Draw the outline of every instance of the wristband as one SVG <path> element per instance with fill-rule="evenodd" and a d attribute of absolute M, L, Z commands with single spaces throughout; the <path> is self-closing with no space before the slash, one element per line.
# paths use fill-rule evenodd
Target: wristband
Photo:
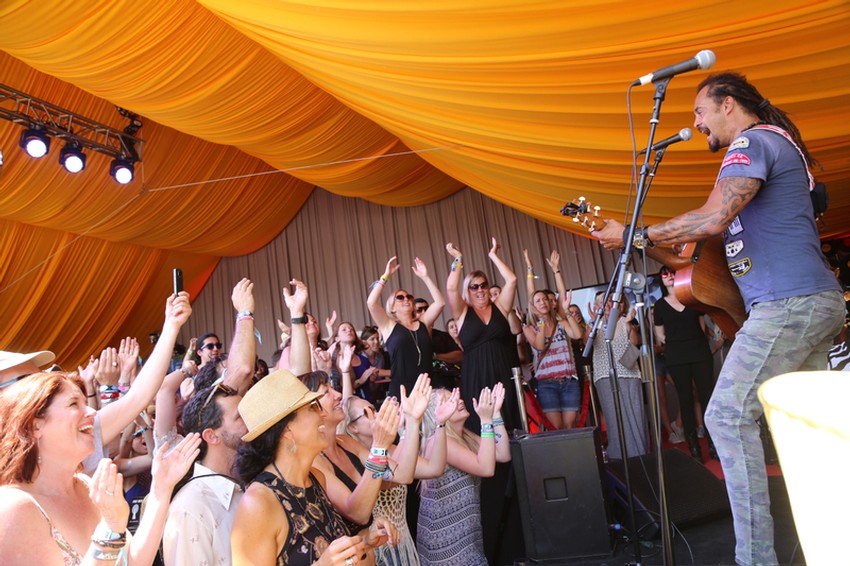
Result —
<path fill-rule="evenodd" d="M 250 311 L 241 311 L 236 314 L 236 318 L 238 319 L 242 317 L 253 317 L 254 313 Z"/>
<path fill-rule="evenodd" d="M 384 284 L 388 282 L 389 280 L 389 278 L 384 274 L 383 274 L 379 277 L 378 281 L 382 284 Z"/>
<path fill-rule="evenodd" d="M 495 440 L 495 433 L 492 431 L 486 432 L 482 430 L 480 437 L 483 439 L 484 438 L 494 438 Z"/>
<path fill-rule="evenodd" d="M 384 448 L 380 448 L 372 447 L 370 450 L 370 454 L 377 457 L 386 457 L 388 454 L 388 450 Z"/>
<path fill-rule="evenodd" d="M 292 325 L 297 324 L 306 324 L 308 320 L 307 314 L 299 317 L 291 317 L 290 321 Z"/>
<path fill-rule="evenodd" d="M 481 423 L 481 429 L 482 435 L 487 432 L 493 433 L 494 429 L 494 425 L 491 423 Z"/>

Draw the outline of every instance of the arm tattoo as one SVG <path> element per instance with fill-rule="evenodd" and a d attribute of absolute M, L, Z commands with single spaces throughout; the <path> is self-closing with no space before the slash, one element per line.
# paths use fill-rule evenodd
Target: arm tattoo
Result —
<path fill-rule="evenodd" d="M 750 200 L 756 195 L 762 184 L 760 179 L 741 177 L 725 177 L 718 181 L 707 202 L 700 208 L 673 218 L 666 222 L 652 226 L 651 238 L 655 243 L 662 244 L 684 243 L 702 240 L 708 237 L 721 234 Z"/>

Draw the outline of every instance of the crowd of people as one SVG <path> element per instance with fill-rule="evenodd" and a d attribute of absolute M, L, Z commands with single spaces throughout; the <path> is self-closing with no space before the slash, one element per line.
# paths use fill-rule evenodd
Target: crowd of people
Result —
<path fill-rule="evenodd" d="M 479 269 L 464 270 L 463 254 L 455 243 L 445 245 L 451 262 L 443 292 L 419 257 L 410 267 L 431 295 L 426 300 L 390 283 L 402 264 L 393 256 L 369 288 L 366 303 L 374 326 L 337 321 L 335 310 L 326 320 L 324 339 L 316 316 L 307 312 L 308 286 L 295 278 L 282 291 L 289 321 L 277 320 L 282 332 L 281 348 L 270 364 L 257 358 L 254 323 L 255 309 L 253 282 L 244 278 L 234 286 L 231 298 L 235 314 L 233 340 L 227 349 L 212 330 L 193 340 L 174 364 L 177 336 L 193 310 L 185 291 L 167 298 L 162 330 L 150 356 L 140 365 L 138 341 L 128 337 L 71 373 L 56 367 L 41 371 L 54 357 L 50 352 L 0 353 L 0 548 L 4 564 L 161 564 L 398 565 L 513 564 L 524 552 L 508 434 L 523 425 L 512 368 L 531 379 L 537 399 L 553 428 L 572 428 L 578 424 L 585 380 L 593 382 L 606 425 L 608 458 L 636 457 L 651 450 L 649 414 L 644 410 L 650 379 L 635 353 L 642 339 L 635 311 L 624 297 L 618 306 L 600 294 L 585 314 L 566 288 L 557 250 L 547 258 L 557 290 L 535 289 L 534 266 L 525 252 L 527 310 L 517 308 L 518 277 L 500 255 L 500 243 L 493 237 L 488 254 L 498 282 Z M 653 325 L 657 353 L 666 357 L 657 385 L 663 390 L 669 374 L 679 401 L 679 416 L 663 412 L 670 442 L 687 442 L 694 459 L 704 458 L 696 437 L 708 435 L 709 456 L 722 458 L 730 484 L 750 478 L 733 461 L 739 451 L 758 465 L 758 456 L 726 426 L 744 409 L 753 417 L 753 388 L 735 402 L 733 372 L 751 366 L 759 334 L 745 325 L 720 378 L 722 395 L 713 397 L 712 344 L 723 343 L 703 316 L 682 304 L 672 292 L 675 273 L 667 268 L 660 273 L 666 295 L 654 305 Z M 697 124 L 717 137 L 725 122 L 711 115 L 727 98 L 706 98 L 713 88 L 740 80 L 736 74 L 700 87 Z M 736 514 L 740 556 L 772 557 L 765 530 L 741 534 Z M 823 300 L 807 312 L 835 312 L 835 282 L 822 275 L 812 292 Z M 793 350 L 801 368 L 813 367 L 836 325 L 822 323 L 813 353 Z M 746 288 L 752 328 L 761 330 L 771 316 L 753 289 Z M 644 242 L 681 240 L 673 221 L 641 233 Z M 622 246 L 622 227 L 613 222 L 596 235 L 610 248 Z M 592 330 L 605 324 L 614 312 L 612 339 Z M 450 318 L 445 332 L 434 327 L 447 307 Z M 744 107 L 736 123 L 754 116 Z M 751 512 L 765 516 L 761 499 Z M 593 356 L 581 357 L 591 339 Z"/>

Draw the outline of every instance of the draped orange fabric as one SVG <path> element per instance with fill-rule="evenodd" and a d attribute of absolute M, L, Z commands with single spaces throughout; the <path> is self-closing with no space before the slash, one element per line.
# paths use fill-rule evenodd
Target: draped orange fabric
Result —
<path fill-rule="evenodd" d="M 134 183 L 121 187 L 106 175 L 107 157 L 90 154 L 86 171 L 73 177 L 56 164 L 60 144 L 55 140 L 49 156 L 37 162 L 16 148 L 21 126 L 0 120 L 0 144 L 5 162 L 0 171 L 0 349 L 52 348 L 64 360 L 78 362 L 121 335 L 143 336 L 157 328 L 172 266 L 192 266 L 191 290 L 199 291 L 221 256 L 244 256 L 271 241 L 297 213 L 314 186 L 391 207 L 433 203 L 467 186 L 520 211 L 570 231 L 575 228 L 558 213 L 564 202 L 583 194 L 620 219 L 628 203 L 633 159 L 626 90 L 632 79 L 710 48 L 718 55 L 714 70 L 734 69 L 744 72 L 773 103 L 789 113 L 824 170 L 814 172 L 829 188 L 831 201 L 824 236 L 847 234 L 850 222 L 850 8 L 845 0 L 762 0 L 733 4 L 717 0 L 641 5 L 623 1 L 411 0 L 239 0 L 110 0 L 69 4 L 55 0 L 8 0 L 0 4 L 0 82 L 119 129 L 125 124 L 114 104 L 141 115 L 145 145 Z M 699 135 L 669 151 L 644 208 L 646 222 L 657 222 L 700 205 L 711 188 L 719 161 Z M 692 124 L 693 89 L 708 73 L 700 70 L 674 78 L 667 91 L 657 140 Z M 653 87 L 634 88 L 630 96 L 637 150 L 646 143 Z"/>

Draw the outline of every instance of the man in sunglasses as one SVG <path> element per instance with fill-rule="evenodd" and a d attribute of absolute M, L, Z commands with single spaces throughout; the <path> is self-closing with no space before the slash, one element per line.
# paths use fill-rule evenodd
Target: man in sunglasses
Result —
<path fill-rule="evenodd" d="M 242 495 L 242 489 L 230 475 L 236 452 L 247 429 L 237 409 L 241 396 L 221 378 L 212 385 L 197 391 L 183 409 L 183 423 L 186 433 L 198 432 L 202 439 L 199 458 L 195 464 L 191 478 L 176 492 L 170 507 L 163 537 L 163 558 L 166 566 L 177 566 L 187 564 L 227 564 L 231 562 L 230 533 L 238 502 Z"/>

